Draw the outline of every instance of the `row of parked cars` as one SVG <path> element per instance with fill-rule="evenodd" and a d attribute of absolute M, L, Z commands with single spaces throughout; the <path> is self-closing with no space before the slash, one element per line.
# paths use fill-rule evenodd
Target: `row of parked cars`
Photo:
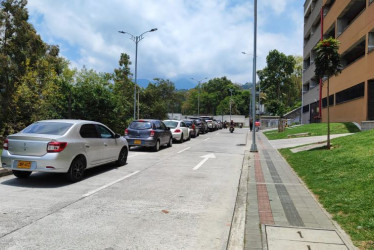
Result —
<path fill-rule="evenodd" d="M 16 134 L 10 135 L 4 140 L 1 158 L 2 167 L 11 170 L 17 178 L 28 178 L 32 172 L 65 173 L 69 181 L 74 182 L 80 181 L 83 177 L 86 169 L 109 163 L 115 162 L 120 166 L 126 165 L 129 149 L 136 146 L 149 147 L 157 152 L 163 144 L 170 148 L 174 141 L 182 142 L 219 128 L 213 124 L 212 120 L 198 117 L 193 117 L 186 120 L 167 120 L 163 121 L 150 119 L 138 120 L 133 121 L 125 131 L 125 135 L 121 136 L 102 123 L 92 121 L 59 119 L 39 121 L 32 124 Z"/>

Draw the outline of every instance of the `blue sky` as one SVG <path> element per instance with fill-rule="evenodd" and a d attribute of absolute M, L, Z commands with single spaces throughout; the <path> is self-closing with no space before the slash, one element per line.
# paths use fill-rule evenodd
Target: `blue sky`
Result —
<path fill-rule="evenodd" d="M 177 88 L 190 88 L 197 85 L 191 78 L 200 79 L 226 76 L 236 83 L 243 84 L 252 80 L 252 55 L 242 55 L 241 51 L 253 54 L 253 1 L 237 0 L 109 0 L 103 1 L 81 0 L 28 0 L 30 20 L 44 41 L 50 44 L 60 45 L 60 54 L 71 62 L 71 66 L 78 68 L 86 67 L 101 72 L 111 72 L 118 67 L 118 60 L 122 52 L 130 55 L 132 72 L 134 72 L 135 58 L 135 44 L 128 35 L 117 33 L 121 30 L 137 35 L 153 28 L 158 28 L 157 32 L 147 33 L 139 43 L 138 58 L 138 79 L 164 78 L 175 82 Z M 257 69 L 264 68 L 266 56 L 270 50 L 276 49 L 288 55 L 302 55 L 303 27 L 303 0 L 258 0 L 258 56 Z"/>

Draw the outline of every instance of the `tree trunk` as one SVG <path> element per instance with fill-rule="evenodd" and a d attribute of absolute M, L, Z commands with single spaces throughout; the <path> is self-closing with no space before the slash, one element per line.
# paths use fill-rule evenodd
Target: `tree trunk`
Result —
<path fill-rule="evenodd" d="M 326 80 L 328 80 L 327 85 L 327 149 L 330 149 L 331 148 L 330 141 L 330 119 L 329 104 L 330 106 L 329 101 L 329 78 Z"/>

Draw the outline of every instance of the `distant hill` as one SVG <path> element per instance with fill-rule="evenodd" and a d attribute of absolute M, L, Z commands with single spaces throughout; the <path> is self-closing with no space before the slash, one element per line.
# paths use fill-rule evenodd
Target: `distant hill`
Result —
<path fill-rule="evenodd" d="M 242 85 L 242 89 L 243 89 L 247 90 L 252 88 L 252 83 L 246 83 Z"/>

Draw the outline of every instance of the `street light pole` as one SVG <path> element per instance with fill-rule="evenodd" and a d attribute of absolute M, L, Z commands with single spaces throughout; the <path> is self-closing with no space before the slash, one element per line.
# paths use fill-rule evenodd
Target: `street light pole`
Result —
<path fill-rule="evenodd" d="M 198 115 L 199 117 L 200 102 L 200 97 L 199 99 L 200 91 L 200 87 L 201 81 L 205 80 L 206 79 L 208 78 L 206 77 L 200 80 L 199 81 L 193 78 L 190 78 L 193 80 L 197 82 L 198 84 Z"/>
<path fill-rule="evenodd" d="M 233 89 L 229 89 L 230 93 L 231 93 L 230 100 L 230 123 L 232 119 L 231 120 L 232 110 L 232 93 Z"/>
<path fill-rule="evenodd" d="M 134 96 L 134 121 L 136 118 L 136 104 L 137 80 L 137 61 L 138 47 L 138 43 L 144 38 L 143 36 L 145 33 L 157 31 L 157 28 L 154 28 L 150 30 L 144 32 L 138 36 L 134 36 L 134 35 L 128 32 L 122 31 L 118 31 L 119 33 L 126 34 L 130 35 L 130 39 L 134 41 L 136 46 L 135 59 L 135 77 Z M 138 108 L 138 120 L 139 118 L 139 107 Z M 139 98 L 138 101 L 139 102 Z M 139 105 L 139 103 L 137 104 Z"/>
<path fill-rule="evenodd" d="M 256 64 L 257 44 L 257 0 L 254 0 L 254 40 L 253 59 L 253 72 L 252 97 L 252 108 L 253 120 L 252 139 L 252 143 L 250 151 L 253 152 L 258 152 L 256 143 L 255 124 L 255 104 L 256 100 L 255 96 L 256 90 Z"/>

